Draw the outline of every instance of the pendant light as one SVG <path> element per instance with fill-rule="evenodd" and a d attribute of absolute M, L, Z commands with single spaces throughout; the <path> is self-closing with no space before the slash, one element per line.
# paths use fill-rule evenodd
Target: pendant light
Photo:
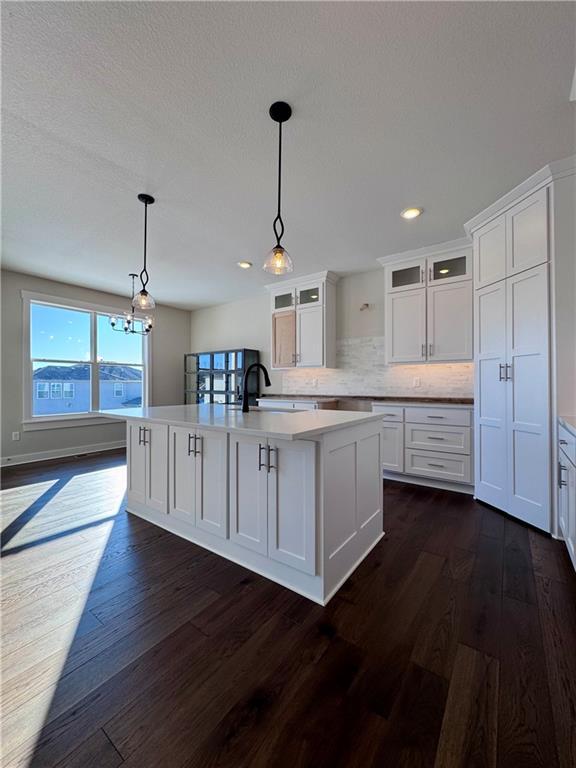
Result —
<path fill-rule="evenodd" d="M 146 288 L 149 281 L 149 275 L 147 269 L 147 207 L 156 201 L 153 197 L 144 193 L 138 194 L 138 200 L 145 205 L 144 226 L 144 249 L 143 268 L 139 275 L 132 273 L 128 276 L 132 278 L 131 305 L 130 310 L 124 314 L 122 327 L 117 327 L 117 317 L 110 317 L 110 324 L 113 330 L 135 334 L 148 335 L 153 327 L 153 319 L 149 314 L 142 319 L 136 318 L 134 313 L 145 313 L 155 307 L 155 301 Z M 139 292 L 135 294 L 134 282 L 136 277 L 140 277 L 141 287 Z M 135 328 L 136 320 L 142 323 L 142 331 Z"/>
<path fill-rule="evenodd" d="M 284 233 L 284 225 L 281 214 L 281 182 L 282 160 L 282 124 L 291 118 L 292 111 L 290 105 L 284 102 L 275 102 L 270 108 L 269 113 L 271 118 L 279 124 L 278 163 L 278 185 L 277 208 L 277 215 L 273 223 L 273 228 L 276 239 L 276 244 L 268 254 L 262 268 L 267 272 L 276 275 L 281 275 L 289 273 L 293 271 L 293 263 L 288 253 L 280 243 Z"/>

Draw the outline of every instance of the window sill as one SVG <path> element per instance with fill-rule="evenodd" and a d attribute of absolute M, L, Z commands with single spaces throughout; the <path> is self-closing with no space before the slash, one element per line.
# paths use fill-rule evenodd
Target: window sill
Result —
<path fill-rule="evenodd" d="M 103 417 L 97 414 L 80 414 L 72 416 L 42 417 L 36 417 L 31 419 L 23 420 L 22 425 L 22 431 L 27 432 L 32 431 L 49 430 L 53 429 L 92 426 L 115 423 L 111 419 Z"/>

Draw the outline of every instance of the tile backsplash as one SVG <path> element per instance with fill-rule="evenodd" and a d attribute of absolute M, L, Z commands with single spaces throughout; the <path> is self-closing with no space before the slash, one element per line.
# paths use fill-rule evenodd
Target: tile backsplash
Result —
<path fill-rule="evenodd" d="M 473 363 L 437 363 L 406 365 L 386 365 L 385 360 L 384 336 L 347 338 L 337 340 L 337 369 L 300 369 L 282 373 L 282 394 L 406 396 L 473 397 Z M 420 379 L 420 386 L 414 387 L 414 379 Z"/>

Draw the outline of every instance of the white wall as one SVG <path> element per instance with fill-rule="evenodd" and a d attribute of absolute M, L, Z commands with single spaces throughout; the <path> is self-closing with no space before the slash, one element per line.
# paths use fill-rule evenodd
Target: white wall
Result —
<path fill-rule="evenodd" d="M 22 431 L 23 371 L 22 350 L 22 306 L 21 291 L 25 290 L 102 305 L 124 307 L 127 302 L 127 298 L 10 271 L 2 271 L 2 343 L 1 356 L 2 458 L 47 451 L 64 451 L 124 440 L 124 423 L 60 428 L 27 432 Z M 155 312 L 156 325 L 151 337 L 151 405 L 179 404 L 183 402 L 183 356 L 190 348 L 190 312 L 163 306 L 158 306 Z M 21 433 L 21 441 L 11 441 L 14 430 Z"/>
<path fill-rule="evenodd" d="M 442 396 L 473 397 L 473 363 L 401 365 L 387 366 L 384 361 L 384 285 L 383 270 L 377 270 L 353 274 L 340 279 L 337 285 L 337 369 L 302 369 L 271 374 L 272 382 L 270 392 L 292 394 Z M 268 293 L 264 291 L 252 299 L 198 310 L 191 313 L 191 351 L 200 351 L 238 346 L 252 347 L 260 350 L 262 363 L 270 367 L 270 306 Z M 421 386 L 413 389 L 414 378 L 420 378 Z M 363 304 L 369 304 L 368 309 L 360 309 Z"/>

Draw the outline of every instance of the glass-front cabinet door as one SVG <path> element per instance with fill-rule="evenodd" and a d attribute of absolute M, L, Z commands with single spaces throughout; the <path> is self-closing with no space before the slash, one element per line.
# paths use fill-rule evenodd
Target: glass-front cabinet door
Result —
<path fill-rule="evenodd" d="M 322 304 L 322 283 L 317 283 L 315 284 L 305 285 L 297 289 L 296 294 L 296 303 L 298 307 L 307 307 Z"/>
<path fill-rule="evenodd" d="M 425 285 L 426 275 L 426 259 L 422 258 L 391 265 L 387 267 L 386 274 L 386 287 L 388 293 L 413 289 L 420 287 Z"/>
<path fill-rule="evenodd" d="M 457 282 L 472 278 L 471 267 L 471 249 L 462 249 L 464 250 L 446 254 L 441 254 L 432 257 L 428 257 L 428 284 L 452 282 Z"/>
<path fill-rule="evenodd" d="M 282 290 L 279 290 L 272 293 L 272 312 L 292 309 L 295 305 L 295 298 L 296 294 L 295 289 L 286 289 Z"/>

